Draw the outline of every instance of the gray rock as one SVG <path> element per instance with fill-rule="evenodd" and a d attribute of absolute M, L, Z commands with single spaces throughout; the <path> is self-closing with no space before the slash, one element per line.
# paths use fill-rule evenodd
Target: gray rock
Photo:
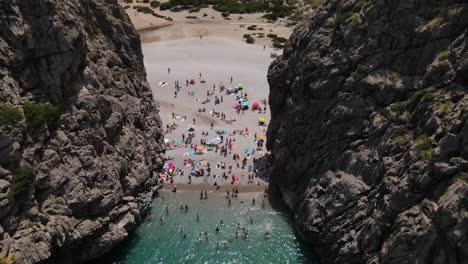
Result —
<path fill-rule="evenodd" d="M 468 54 L 468 6 L 464 4 L 447 6 L 437 1 L 421 3 L 417 1 L 350 1 L 331 0 L 322 2 L 322 8 L 315 10 L 295 30 L 285 47 L 283 54 L 270 65 L 268 76 L 272 119 L 267 131 L 267 147 L 271 151 L 273 163 L 271 181 L 273 188 L 279 188 L 282 198 L 294 213 L 297 227 L 303 237 L 310 242 L 324 263 L 467 263 L 466 236 L 468 232 L 466 209 L 466 177 L 468 157 L 468 127 L 466 111 L 468 104 L 466 65 Z M 450 18 L 441 14 L 456 11 Z"/>
<path fill-rule="evenodd" d="M 104 254 L 122 241 L 150 209 L 151 205 L 145 197 L 151 197 L 153 188 L 157 183 L 158 172 L 162 169 L 164 145 L 160 119 L 153 105 L 152 93 L 147 82 L 139 37 L 125 12 L 115 0 L 42 1 L 25 1 L 3 0 L 0 5 L 0 102 L 19 107 L 27 101 L 56 105 L 60 109 L 57 127 L 43 125 L 38 142 L 33 142 L 25 123 L 21 122 L 0 131 L 0 219 L 3 229 L 0 235 L 0 250 L 8 249 L 15 254 L 18 263 L 34 263 L 51 261 L 58 251 L 70 253 L 77 264 Z M 11 203 L 8 198 L 9 183 L 12 179 L 10 171 L 14 171 L 20 165 L 28 165 L 34 169 L 34 179 L 22 203 Z"/>

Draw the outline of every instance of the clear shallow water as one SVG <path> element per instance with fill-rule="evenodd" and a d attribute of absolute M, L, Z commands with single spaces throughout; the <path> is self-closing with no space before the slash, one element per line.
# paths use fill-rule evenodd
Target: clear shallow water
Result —
<path fill-rule="evenodd" d="M 158 199 L 154 202 L 150 220 L 144 222 L 128 240 L 105 257 L 92 263 L 137 264 L 170 263 L 302 263 L 318 263 L 312 252 L 307 250 L 295 235 L 287 215 L 274 210 L 267 204 L 263 209 L 261 205 L 262 195 L 257 193 L 243 194 L 238 198 L 233 200 L 231 207 L 227 207 L 227 201 L 221 193 L 208 193 L 209 200 L 200 200 L 198 192 L 179 192 L 175 193 L 164 193 L 165 200 Z M 249 236 L 246 240 L 241 237 L 242 229 L 237 229 L 237 223 L 249 229 Z M 208 232 L 208 242 L 197 242 L 199 232 Z M 237 230 L 240 238 L 234 238 L 227 246 L 223 246 L 223 241 L 228 241 L 230 235 L 234 235 Z M 181 211 L 179 207 L 180 203 L 187 204 L 189 208 L 187 212 Z M 248 211 L 250 207 L 254 222 L 250 224 Z M 271 233 L 270 239 L 264 236 L 266 229 Z M 200 220 L 196 221 L 196 212 L 200 214 Z M 252 198 L 256 198 L 256 204 L 252 206 Z M 169 209 L 169 214 L 165 213 L 165 204 Z M 220 228 L 219 234 L 215 231 L 217 224 Z M 160 224 L 160 217 L 164 218 L 164 223 Z M 224 220 L 224 225 L 220 225 L 220 220 Z M 186 234 L 187 238 L 183 240 L 183 234 Z M 184 232 L 179 232 L 181 227 Z M 217 243 L 221 243 L 220 248 Z M 241 199 L 244 203 L 240 203 Z"/>

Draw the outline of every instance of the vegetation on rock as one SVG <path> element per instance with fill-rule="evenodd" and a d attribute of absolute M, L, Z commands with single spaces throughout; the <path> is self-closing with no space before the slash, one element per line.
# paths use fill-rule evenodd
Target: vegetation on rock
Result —
<path fill-rule="evenodd" d="M 90 20 L 86 19 L 82 24 L 83 29 L 84 29 L 88 36 L 92 39 L 94 39 L 99 36 L 102 35 L 102 31 Z"/>
<path fill-rule="evenodd" d="M 48 104 L 27 102 L 23 104 L 23 109 L 26 121 L 27 127 L 28 132 L 34 142 L 38 142 L 41 137 L 46 129 L 55 129 L 57 122 L 59 118 L 59 112 L 58 107 Z"/>
<path fill-rule="evenodd" d="M 34 176 L 33 169 L 28 166 L 19 167 L 14 173 L 12 181 L 11 183 L 9 195 L 15 202 L 20 204 L 26 200 L 27 194 L 31 188 L 34 180 Z"/>
<path fill-rule="evenodd" d="M 18 107 L 10 106 L 4 103 L 0 103 L 0 127 L 9 126 L 11 126 L 23 120 L 23 116 L 20 109 Z"/>
<path fill-rule="evenodd" d="M 426 161 L 430 159 L 432 155 L 432 146 L 436 143 L 434 139 L 423 135 L 416 139 L 414 146 L 414 148 L 418 153 L 419 156 L 422 160 Z"/>

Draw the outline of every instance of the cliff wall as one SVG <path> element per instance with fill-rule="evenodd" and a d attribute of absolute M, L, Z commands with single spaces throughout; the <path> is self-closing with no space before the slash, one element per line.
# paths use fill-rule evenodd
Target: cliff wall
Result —
<path fill-rule="evenodd" d="M 115 0 L 0 0 L 0 139 L 0 250 L 3 254 L 14 255 L 17 263 L 55 262 L 60 263 L 79 263 L 103 254 L 125 238 L 138 221 L 148 212 L 158 173 L 163 164 L 163 137 L 160 129 L 161 121 L 152 104 L 152 96 L 146 77 L 139 37 L 126 14 Z"/>
<path fill-rule="evenodd" d="M 283 199 L 294 212 L 297 226 L 301 234 L 314 246 L 324 263 L 468 263 L 468 59 L 468 8 L 466 1 L 398 0 L 323 0 L 320 7 L 297 27 L 284 49 L 284 54 L 273 62 L 269 70 L 270 98 L 272 117 L 268 130 L 268 147 L 272 152 L 274 160 L 272 182 L 281 192 Z"/>

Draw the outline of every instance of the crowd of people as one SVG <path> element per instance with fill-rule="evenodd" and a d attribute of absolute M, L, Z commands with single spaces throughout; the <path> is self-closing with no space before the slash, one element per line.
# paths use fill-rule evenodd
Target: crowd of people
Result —
<path fill-rule="evenodd" d="M 173 187 L 173 191 L 177 190 L 174 184 L 176 176 L 185 176 L 188 184 L 192 184 L 193 177 L 207 177 L 211 179 L 212 187 L 217 190 L 226 184 L 261 184 L 257 177 L 258 169 L 254 168 L 256 159 L 265 155 L 264 148 L 267 120 L 259 115 L 266 113 L 268 104 L 267 99 L 262 99 L 257 102 L 251 103 L 243 84 L 239 83 L 232 88 L 218 82 L 204 92 L 199 87 L 194 91 L 189 88 L 193 85 L 207 86 L 201 78 L 203 74 L 199 73 L 199 78 L 185 79 L 186 88 L 182 87 L 176 79 L 174 87 L 176 93 L 184 89 L 188 90 L 188 96 L 199 94 L 207 95 L 205 99 L 199 97 L 194 100 L 203 107 L 198 108 L 198 114 L 205 116 L 190 117 L 173 111 L 170 116 L 171 120 L 166 126 L 166 140 L 167 148 L 171 151 L 167 157 L 172 166 L 165 166 L 160 179 L 161 183 L 169 182 Z M 250 123 L 240 130 L 238 125 L 230 129 L 232 124 L 243 118 L 227 117 L 231 115 L 246 115 L 247 113 L 260 117 L 253 128 Z M 231 113 L 214 110 L 218 105 L 227 104 L 229 100 L 235 102 Z M 238 141 L 250 138 L 253 138 L 243 152 L 238 146 Z M 191 119 L 192 122 L 185 131 L 180 131 L 183 127 L 183 122 Z M 206 126 L 199 122 L 197 123 L 197 119 L 202 119 Z M 216 167 L 211 167 L 209 163 L 215 163 Z M 213 105 L 207 114 L 209 104 Z M 208 151 L 214 154 L 207 155 Z M 229 81 L 232 85 L 233 78 Z M 183 163 L 177 162 L 183 159 Z M 176 137 L 171 135 L 180 134 Z"/>
<path fill-rule="evenodd" d="M 203 232 L 199 232 L 195 240 L 197 244 L 206 243 L 210 241 L 211 234 L 217 242 L 214 243 L 216 250 L 227 249 L 231 243 L 240 238 L 243 240 L 247 240 L 251 233 L 250 227 L 255 223 L 255 217 L 253 208 L 256 206 L 256 202 L 255 198 L 252 198 L 251 203 L 247 211 L 247 224 L 242 225 L 239 218 L 234 230 L 227 228 L 229 224 L 224 222 L 222 218 L 219 221 L 213 228 L 212 232 L 205 230 Z M 239 199 L 239 191 L 238 187 L 233 187 L 232 190 L 227 189 L 225 197 L 227 202 L 227 206 L 230 207 L 234 200 L 237 200 L 240 204 L 244 204 L 244 201 Z M 167 216 L 172 213 L 177 213 L 175 208 L 170 209 L 169 205 L 164 205 L 159 220 L 160 225 L 165 225 L 165 220 L 164 216 Z M 187 240 L 192 239 L 190 236 L 191 230 L 186 229 L 182 226 L 179 226 L 178 230 L 181 240 Z M 187 214 L 189 211 L 189 205 L 180 202 L 178 210 L 180 214 Z M 261 209 L 265 209 L 267 194 L 267 189 L 265 188 L 261 205 Z M 194 222 L 199 223 L 203 220 L 199 212 L 195 212 Z M 200 191 L 200 200 L 207 200 L 208 198 L 206 189 L 205 191 Z M 267 229 L 262 235 L 267 239 L 271 237 L 271 232 Z M 224 240 L 219 240 L 223 237 L 228 237 Z M 161 196 L 163 200 L 165 199 Z"/>

